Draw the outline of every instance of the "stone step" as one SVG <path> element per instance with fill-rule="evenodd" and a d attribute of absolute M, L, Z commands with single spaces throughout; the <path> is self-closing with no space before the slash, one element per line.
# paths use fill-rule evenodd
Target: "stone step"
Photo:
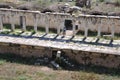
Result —
<path fill-rule="evenodd" d="M 75 67 L 73 63 L 70 62 L 70 60 L 64 57 L 61 57 L 61 58 L 66 65 L 67 66 L 71 67 L 71 68 Z"/>

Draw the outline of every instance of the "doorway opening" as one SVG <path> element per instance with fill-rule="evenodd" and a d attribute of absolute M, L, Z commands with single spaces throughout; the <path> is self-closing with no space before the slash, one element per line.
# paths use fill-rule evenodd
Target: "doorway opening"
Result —
<path fill-rule="evenodd" d="M 64 25 L 67 31 L 68 30 L 72 30 L 73 29 L 72 20 L 65 20 Z"/>

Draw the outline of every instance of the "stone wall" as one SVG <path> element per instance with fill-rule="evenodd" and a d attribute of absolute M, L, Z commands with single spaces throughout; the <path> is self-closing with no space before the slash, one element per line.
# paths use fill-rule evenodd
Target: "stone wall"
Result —
<path fill-rule="evenodd" d="M 40 57 L 47 56 L 49 52 L 49 57 L 50 55 L 51 57 L 51 53 L 50 49 L 43 47 L 34 46 L 30 45 L 24 45 L 20 44 L 22 45 L 18 44 L 6 43 L 0 43 L 0 53 L 4 54 L 5 53 L 13 53 L 17 55 L 20 55 L 24 57 L 29 57 L 33 56 L 36 57 Z"/>
<path fill-rule="evenodd" d="M 98 31 L 102 32 L 111 33 L 112 31 L 116 33 L 120 33 L 120 17 L 118 16 L 114 17 L 116 16 L 104 16 L 88 15 L 80 14 L 80 15 L 76 17 L 77 16 L 61 13 L 44 13 L 46 14 L 41 13 L 38 11 L 28 11 L 28 10 L 26 11 L 22 10 L 4 9 L 0 9 L 0 16 L 2 16 L 3 20 L 2 19 L 3 23 L 17 24 L 20 25 L 20 16 L 26 17 L 24 18 L 26 19 L 22 21 L 25 23 L 25 27 L 27 24 L 28 26 L 41 27 L 48 28 L 63 29 L 65 20 L 70 19 L 68 20 L 72 20 L 73 27 L 73 31 L 75 27 L 75 25 L 78 25 L 78 30 L 76 30 L 75 28 L 75 31 L 79 31 L 79 30 L 86 31 L 90 30 L 93 31 Z M 35 27 L 34 29 L 36 29 Z"/>
<path fill-rule="evenodd" d="M 101 66 L 109 68 L 118 68 L 116 69 L 120 68 L 120 55 L 116 55 L 101 53 L 90 52 L 82 51 L 75 50 L 65 49 L 61 49 L 62 50 L 61 51 L 71 59 L 74 60 L 80 64 L 87 65 L 92 65 Z M 43 47 L 39 46 L 26 45 L 20 44 L 4 43 L 1 42 L 0 45 L 0 53 L 4 54 L 7 53 L 12 53 L 23 56 L 24 57 L 32 57 L 32 56 L 36 57 L 40 57 L 45 56 L 52 57 L 52 51 L 55 51 L 60 50 L 60 49 L 54 48 L 50 47 L 52 48 Z"/>
<path fill-rule="evenodd" d="M 88 52 L 83 51 L 79 51 L 71 50 L 72 51 L 68 50 L 65 50 L 66 55 L 70 57 L 72 59 L 78 62 L 79 64 L 90 65 L 100 66 L 110 68 L 115 68 L 120 69 L 120 56 L 119 55 L 115 55 L 102 53 Z"/>

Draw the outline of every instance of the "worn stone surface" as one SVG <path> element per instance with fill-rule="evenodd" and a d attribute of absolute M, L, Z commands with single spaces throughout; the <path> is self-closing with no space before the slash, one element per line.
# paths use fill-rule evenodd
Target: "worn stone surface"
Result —
<path fill-rule="evenodd" d="M 67 36 L 63 38 L 60 37 L 62 36 L 59 36 L 55 39 L 54 40 L 55 35 L 51 34 L 49 34 L 43 37 L 39 37 L 34 35 L 30 37 L 27 37 L 23 35 L 19 37 L 11 36 L 0 34 L 0 53 L 12 53 L 20 55 L 26 57 L 36 56 L 35 57 L 47 56 L 51 57 L 52 55 L 52 51 L 55 51 L 60 50 L 65 53 L 65 55 L 69 56 L 72 59 L 76 61 L 81 64 L 88 65 L 92 64 L 93 65 L 102 66 L 112 68 L 119 68 L 120 66 L 120 45 L 119 40 L 116 40 L 112 42 L 112 46 L 110 45 L 109 44 L 109 40 L 100 40 L 99 43 L 94 44 L 95 39 L 89 38 L 84 41 L 86 42 L 81 42 L 82 38 L 80 37 L 76 37 L 69 41 L 70 37 L 71 36 Z M 41 36 L 43 35 L 38 35 Z"/>
<path fill-rule="evenodd" d="M 56 34 L 47 34 L 46 36 L 42 37 L 44 34 L 35 35 L 35 33 L 33 36 L 29 36 L 29 33 L 28 35 L 24 34 L 21 35 L 23 36 L 17 37 L 12 36 L 12 37 L 8 35 L 9 36 L 2 34 L 0 34 L 0 42 L 14 43 L 17 44 L 31 45 L 46 47 L 44 46 L 49 47 L 63 49 L 79 50 L 84 51 L 96 52 L 100 53 L 99 52 L 103 53 L 112 54 L 120 55 L 120 45 L 119 40 L 114 40 L 112 43 L 111 40 L 100 39 L 98 42 L 96 42 L 97 38 L 91 38 L 89 37 L 83 41 L 83 37 L 81 37 L 77 36 L 72 39 L 71 38 L 73 37 L 69 36 L 65 36 L 63 39 L 62 35 L 60 35 L 56 37 Z M 3 45 L 7 45 L 8 44 L 2 43 Z"/>

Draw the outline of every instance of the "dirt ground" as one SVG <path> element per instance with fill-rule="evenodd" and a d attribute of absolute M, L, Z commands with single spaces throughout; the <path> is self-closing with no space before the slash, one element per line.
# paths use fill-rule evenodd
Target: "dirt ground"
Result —
<path fill-rule="evenodd" d="M 38 66 L 25 64 L 14 62 L 8 61 L 0 58 L 0 80 L 120 80 L 120 76 L 107 74 L 100 74 L 92 72 L 88 72 L 83 70 L 77 71 L 60 70 L 55 70 L 51 68 L 44 66 Z"/>

